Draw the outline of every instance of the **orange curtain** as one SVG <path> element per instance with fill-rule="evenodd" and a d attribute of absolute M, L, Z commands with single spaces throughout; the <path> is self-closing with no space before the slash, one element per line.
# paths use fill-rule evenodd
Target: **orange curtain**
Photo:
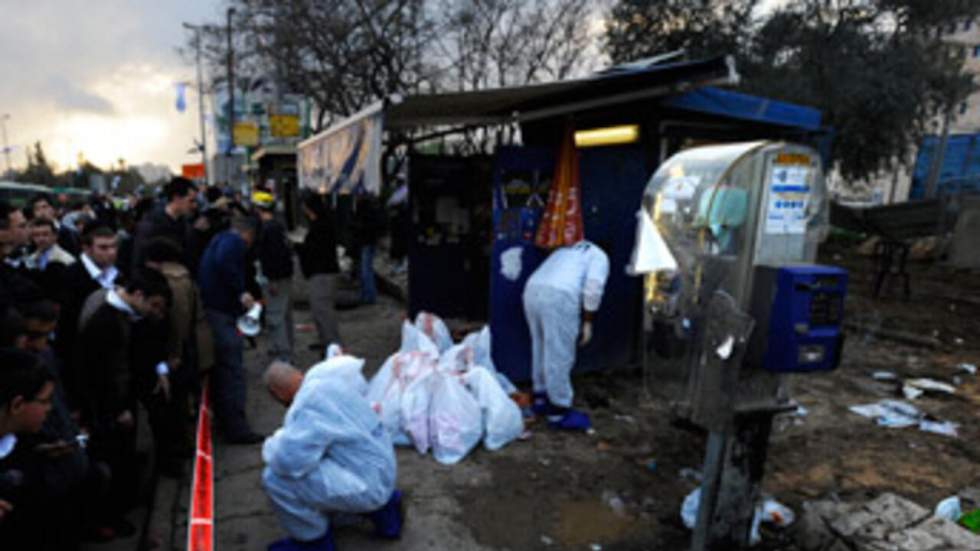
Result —
<path fill-rule="evenodd" d="M 535 239 L 535 244 L 539 247 L 549 249 L 575 244 L 584 238 L 579 175 L 579 155 L 574 143 L 574 127 L 570 122 L 566 127 L 556 164 L 548 200 Z"/>

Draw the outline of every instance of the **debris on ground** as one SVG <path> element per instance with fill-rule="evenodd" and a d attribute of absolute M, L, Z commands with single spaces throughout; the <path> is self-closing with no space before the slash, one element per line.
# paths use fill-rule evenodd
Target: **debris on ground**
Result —
<path fill-rule="evenodd" d="M 958 370 L 967 373 L 971 375 L 977 375 L 977 365 L 970 363 L 960 363 L 957 367 Z"/>
<path fill-rule="evenodd" d="M 953 437 L 957 437 L 959 424 L 948 421 L 940 421 L 927 419 L 925 415 L 912 405 L 902 401 L 889 399 L 866 405 L 851 406 L 849 410 L 854 413 L 875 420 L 879 426 L 894 428 L 905 428 L 916 426 L 922 431 Z"/>
<path fill-rule="evenodd" d="M 937 551 L 945 549 L 980 549 L 980 538 L 947 519 L 934 517 L 929 511 L 912 501 L 890 493 L 885 493 L 865 503 L 841 503 L 829 500 L 804 503 L 801 518 L 796 528 L 797 542 L 804 551 L 824 551 L 834 549 L 856 549 L 864 551 Z"/>

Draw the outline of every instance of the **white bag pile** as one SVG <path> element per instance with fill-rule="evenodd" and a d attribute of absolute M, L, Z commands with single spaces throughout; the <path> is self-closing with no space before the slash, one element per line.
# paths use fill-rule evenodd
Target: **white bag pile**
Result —
<path fill-rule="evenodd" d="M 389 357 L 368 385 L 366 395 L 396 445 L 414 446 L 419 453 L 425 454 L 430 450 L 437 461 L 444 464 L 456 464 L 482 441 L 488 450 L 497 450 L 519 437 L 523 431 L 523 419 L 519 408 L 509 395 L 517 390 L 505 376 L 496 371 L 490 355 L 490 332 L 488 327 L 469 335 L 459 344 L 454 344 L 446 324 L 437 316 L 424 312 L 419 314 L 414 324 L 403 322 L 400 351 Z"/>

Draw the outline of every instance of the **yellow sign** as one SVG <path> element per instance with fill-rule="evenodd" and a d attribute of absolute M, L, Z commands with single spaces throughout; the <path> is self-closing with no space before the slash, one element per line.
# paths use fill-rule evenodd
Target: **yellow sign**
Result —
<path fill-rule="evenodd" d="M 292 137 L 299 136 L 300 130 L 299 117 L 295 115 L 269 115 L 269 124 L 270 134 L 274 137 Z"/>
<path fill-rule="evenodd" d="M 235 123 L 233 131 L 233 140 L 235 145 L 252 147 L 258 145 L 259 141 L 259 129 L 256 123 L 245 121 Z"/>
<path fill-rule="evenodd" d="M 795 153 L 779 153 L 776 158 L 776 164 L 785 165 L 800 165 L 807 166 L 811 164 L 811 159 L 808 155 Z"/>

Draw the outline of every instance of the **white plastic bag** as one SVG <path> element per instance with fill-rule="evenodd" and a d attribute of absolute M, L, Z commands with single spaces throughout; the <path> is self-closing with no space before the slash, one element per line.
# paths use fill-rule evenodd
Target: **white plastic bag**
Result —
<path fill-rule="evenodd" d="M 439 349 L 433 341 L 414 325 L 405 320 L 402 325 L 401 342 L 399 352 L 411 352 L 415 351 L 431 353 L 433 356 L 438 357 L 440 353 Z"/>
<path fill-rule="evenodd" d="M 474 350 L 468 345 L 464 343 L 454 345 L 442 353 L 440 357 L 438 366 L 440 371 L 444 373 L 459 374 L 466 372 L 473 364 Z"/>
<path fill-rule="evenodd" d="M 429 429 L 433 455 L 438 462 L 448 465 L 455 464 L 465 457 L 479 442 L 482 436 L 482 415 L 480 407 L 475 398 L 467 392 L 457 376 L 437 372 L 434 376 L 432 398 L 430 408 L 430 422 Z"/>
<path fill-rule="evenodd" d="M 484 434 L 484 446 L 490 450 L 497 450 L 519 437 L 524 429 L 523 418 L 519 407 L 502 389 L 494 376 L 488 369 L 478 366 L 472 368 L 463 376 L 463 380 L 476 399 L 483 413 Z"/>
<path fill-rule="evenodd" d="M 427 312 L 420 312 L 416 318 L 415 327 L 429 338 L 438 348 L 439 353 L 444 352 L 453 345 L 453 341 L 449 331 L 442 319 L 435 315 Z"/>
<path fill-rule="evenodd" d="M 408 384 L 403 393 L 401 403 L 401 415 L 402 427 L 412 440 L 417 451 L 421 454 L 426 454 L 430 446 L 429 423 L 429 417 L 432 394 L 432 388 L 433 376 L 435 372 L 434 368 L 430 368 L 426 371 L 418 375 Z"/>
<path fill-rule="evenodd" d="M 414 380 L 428 371 L 432 371 L 435 366 L 435 357 L 429 352 L 399 352 L 389 357 L 369 384 L 366 397 L 371 405 L 379 415 L 383 425 L 396 445 L 407 446 L 412 444 L 411 439 L 404 429 L 405 425 L 402 416 L 402 404 L 405 391 Z"/>
<path fill-rule="evenodd" d="M 473 351 L 472 358 L 472 365 L 481 366 L 486 368 L 494 375 L 504 392 L 508 395 L 515 394 L 518 390 L 508 378 L 497 370 L 492 358 L 492 341 L 491 332 L 489 326 L 485 326 L 479 331 L 468 334 L 463 340 L 462 343 L 469 346 Z"/>

